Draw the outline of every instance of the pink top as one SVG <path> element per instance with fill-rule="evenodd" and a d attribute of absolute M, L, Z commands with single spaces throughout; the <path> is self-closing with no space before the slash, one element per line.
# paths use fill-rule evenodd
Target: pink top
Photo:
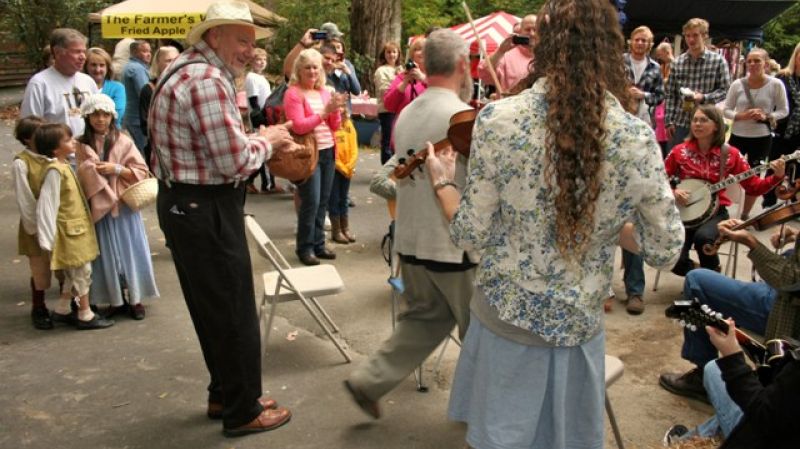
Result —
<path fill-rule="evenodd" d="M 292 131 L 299 135 L 303 135 L 313 131 L 324 121 L 319 114 L 314 112 L 310 104 L 303 93 L 302 89 L 296 85 L 292 85 L 287 90 L 284 96 L 284 112 L 287 120 L 293 121 Z M 328 115 L 326 122 L 330 131 L 334 133 L 341 125 L 341 112 L 336 112 Z M 318 90 L 323 104 L 327 104 L 331 99 L 331 93 L 324 88 Z M 318 149 L 323 149 L 328 148 L 318 145 Z"/>
<path fill-rule="evenodd" d="M 331 131 L 326 122 L 323 121 L 313 129 L 318 148 L 329 148 L 334 146 L 334 139 Z M 319 97 L 308 96 L 306 98 L 315 114 L 321 115 L 324 111 L 325 105 Z"/>
<path fill-rule="evenodd" d="M 404 73 L 399 73 L 392 82 L 384 95 L 383 100 L 384 106 L 388 112 L 399 114 L 412 100 L 420 95 L 426 90 L 427 86 L 425 82 L 418 81 L 412 84 L 407 85 L 404 91 L 400 92 L 397 87 L 403 82 L 404 77 Z"/>
<path fill-rule="evenodd" d="M 656 125 L 655 130 L 655 134 L 658 142 L 667 142 L 669 139 L 667 135 L 665 124 L 665 102 L 661 102 L 655 109 L 655 121 Z"/>
<path fill-rule="evenodd" d="M 503 55 L 495 68 L 496 73 L 502 89 L 507 92 L 528 75 L 530 64 L 533 58 L 530 52 L 525 53 L 521 46 L 515 46 Z M 486 83 L 494 85 L 494 82 L 487 67 L 489 60 L 482 60 L 478 66 L 478 75 L 480 79 Z"/>

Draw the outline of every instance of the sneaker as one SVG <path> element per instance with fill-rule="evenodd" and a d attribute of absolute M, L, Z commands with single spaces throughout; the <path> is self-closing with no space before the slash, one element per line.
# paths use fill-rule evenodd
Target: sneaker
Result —
<path fill-rule="evenodd" d="M 659 378 L 659 383 L 663 388 L 672 393 L 709 403 L 706 390 L 703 385 L 703 372 L 701 368 L 696 367 L 691 370 L 683 374 L 677 373 L 662 373 Z"/>
<path fill-rule="evenodd" d="M 681 441 L 689 433 L 689 429 L 685 426 L 680 424 L 676 424 L 669 428 L 665 434 L 662 441 L 663 446 L 666 447 L 670 446 L 675 443 Z"/>
<path fill-rule="evenodd" d="M 643 313 L 645 309 L 645 305 L 641 295 L 630 295 L 627 300 L 626 310 L 629 314 L 634 315 L 639 315 Z"/>

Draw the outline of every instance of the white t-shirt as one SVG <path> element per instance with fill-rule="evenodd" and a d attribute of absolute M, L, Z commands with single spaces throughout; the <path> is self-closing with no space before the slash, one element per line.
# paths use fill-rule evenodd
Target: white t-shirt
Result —
<path fill-rule="evenodd" d="M 634 79 L 634 83 L 638 84 L 644 71 L 647 66 L 649 58 L 645 57 L 641 60 L 637 60 L 631 56 L 631 62 L 633 71 Z"/>
<path fill-rule="evenodd" d="M 749 89 L 756 107 L 771 115 L 778 121 L 789 114 L 787 93 L 782 82 L 775 77 L 768 77 L 765 85 L 758 89 Z M 731 83 L 725 102 L 724 111 L 724 116 L 729 119 L 734 120 L 735 115 L 739 112 L 753 108 L 752 107 L 744 91 L 743 84 L 747 82 L 747 78 L 740 78 Z M 749 120 L 735 120 L 731 129 L 732 134 L 741 137 L 764 137 L 769 135 L 770 131 L 765 124 Z"/>
<path fill-rule="evenodd" d="M 64 123 L 70 127 L 75 137 L 84 134 L 85 123 L 80 113 L 80 104 L 88 94 L 93 94 L 99 91 L 95 83 L 89 75 L 79 72 L 70 77 L 65 76 L 51 66 L 33 76 L 26 87 L 22 104 L 20 118 L 35 115 L 39 116 L 51 123 Z"/>
<path fill-rule="evenodd" d="M 254 72 L 250 72 L 246 74 L 245 85 L 245 90 L 248 99 L 254 96 L 258 96 L 258 101 L 259 109 L 263 109 L 266 101 L 271 92 L 271 88 L 269 83 L 265 77 Z"/>

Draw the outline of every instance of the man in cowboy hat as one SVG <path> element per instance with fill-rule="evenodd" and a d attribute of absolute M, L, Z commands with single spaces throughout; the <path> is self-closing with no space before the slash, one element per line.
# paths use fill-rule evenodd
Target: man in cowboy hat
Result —
<path fill-rule="evenodd" d="M 238 1 L 219 1 L 209 6 L 205 20 L 191 29 L 186 40 L 190 47 L 174 61 L 156 88 L 148 120 L 153 153 L 150 164 L 161 181 L 157 206 L 159 221 L 172 255 L 181 286 L 201 347 L 210 376 L 207 414 L 210 419 L 222 419 L 224 435 L 235 436 L 274 429 L 289 421 L 291 413 L 270 399 L 262 398 L 260 339 L 250 261 L 243 221 L 244 180 L 275 152 L 291 152 L 296 148 L 285 126 L 261 127 L 256 136 L 245 135 L 235 99 L 234 77 L 242 74 L 252 55 L 256 39 L 266 37 L 269 31 L 254 25 L 248 4 Z"/>

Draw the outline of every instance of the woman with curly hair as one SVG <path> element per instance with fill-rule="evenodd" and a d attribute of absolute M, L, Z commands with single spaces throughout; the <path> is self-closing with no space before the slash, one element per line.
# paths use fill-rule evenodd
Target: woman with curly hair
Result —
<path fill-rule="evenodd" d="M 616 244 L 641 255 L 652 266 L 669 267 L 677 260 L 682 245 L 683 229 L 663 167 L 659 147 L 649 126 L 622 109 L 628 97 L 622 56 L 624 46 L 615 11 L 607 0 L 550 0 L 540 11 L 534 47 L 536 65 L 527 80 L 528 90 L 488 105 L 480 113 L 474 127 L 468 173 L 463 199 L 452 187 L 454 154 L 447 150 L 428 159 L 429 176 L 446 217 L 451 220 L 450 235 L 457 246 L 480 253 L 469 327 L 458 364 L 449 406 L 450 419 L 468 423 L 467 442 L 472 448 L 602 448 L 604 444 L 604 354 L 603 303 L 611 282 Z"/>

